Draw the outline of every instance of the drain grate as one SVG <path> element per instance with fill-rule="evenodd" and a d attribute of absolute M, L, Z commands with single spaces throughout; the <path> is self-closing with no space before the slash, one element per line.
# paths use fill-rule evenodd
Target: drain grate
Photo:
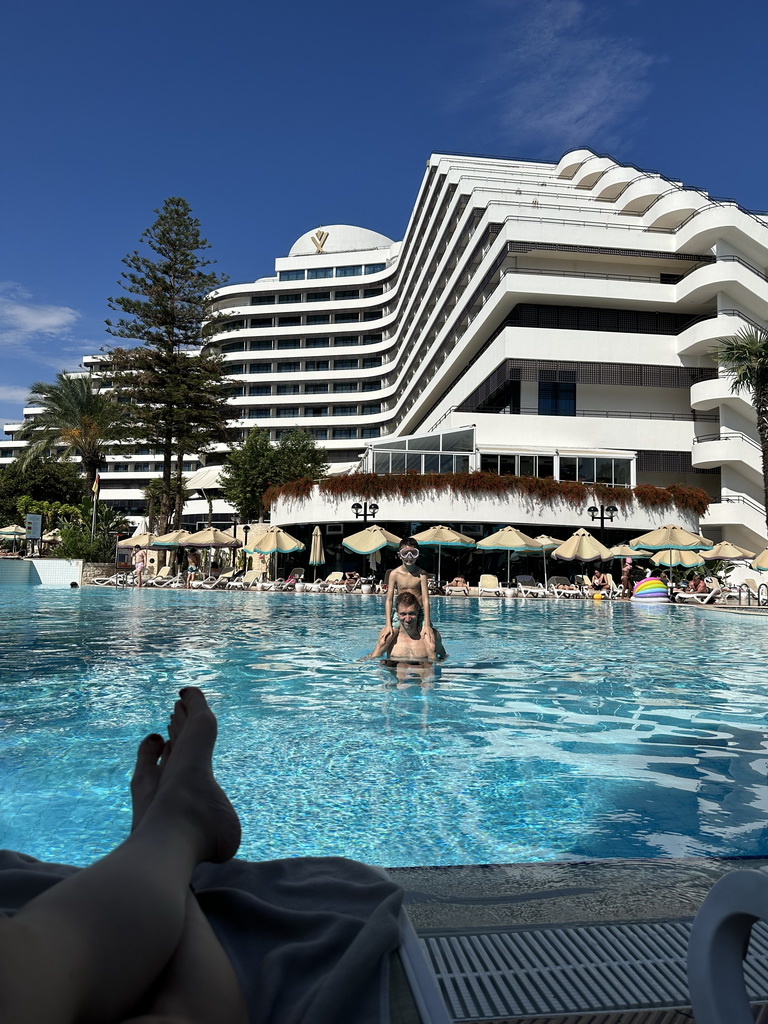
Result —
<path fill-rule="evenodd" d="M 614 925 L 574 926 L 546 929 L 422 936 L 424 951 L 438 979 L 446 1004 L 456 1021 L 557 1014 L 600 1012 L 659 1007 L 690 1006 L 686 974 L 686 955 L 690 921 Z M 750 999 L 768 999 L 768 925 L 758 923 L 753 930 L 745 973 Z"/>

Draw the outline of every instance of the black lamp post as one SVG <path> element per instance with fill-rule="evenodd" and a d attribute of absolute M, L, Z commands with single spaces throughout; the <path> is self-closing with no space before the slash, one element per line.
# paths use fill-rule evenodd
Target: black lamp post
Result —
<path fill-rule="evenodd" d="M 604 539 L 605 522 L 613 522 L 615 517 L 618 513 L 618 507 L 611 505 L 607 506 L 601 505 L 598 507 L 593 505 L 586 510 L 590 515 L 593 522 L 599 521 L 601 525 L 601 533 Z"/>
<path fill-rule="evenodd" d="M 356 519 L 362 518 L 363 522 L 367 522 L 369 518 L 374 519 L 380 507 L 375 503 L 362 502 L 364 503 L 354 502 L 351 507 L 354 515 Z"/>

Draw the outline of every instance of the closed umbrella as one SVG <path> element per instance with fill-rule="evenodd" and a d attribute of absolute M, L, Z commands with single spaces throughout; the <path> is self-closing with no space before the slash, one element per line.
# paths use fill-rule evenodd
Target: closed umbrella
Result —
<path fill-rule="evenodd" d="M 441 552 L 443 546 L 457 548 L 468 548 L 476 546 L 474 540 L 460 533 L 442 525 L 437 525 L 412 536 L 422 547 L 438 547 L 438 580 L 441 575 Z"/>
<path fill-rule="evenodd" d="M 564 540 L 545 535 L 540 535 L 534 539 L 539 543 L 543 555 L 544 585 L 546 589 L 548 582 L 547 577 L 546 556 L 547 552 L 550 552 L 562 544 Z"/>
<path fill-rule="evenodd" d="M 610 550 L 585 529 L 581 528 L 574 533 L 568 540 L 552 551 L 552 557 L 562 560 L 587 562 L 600 560 L 605 561 L 611 560 L 613 556 Z"/>
<path fill-rule="evenodd" d="M 509 586 L 510 572 L 510 561 L 511 553 L 531 553 L 540 551 L 542 546 L 539 542 L 511 526 L 506 526 L 477 542 L 477 547 L 486 550 L 502 551 L 507 550 L 507 586 Z"/>
<path fill-rule="evenodd" d="M 319 526 L 315 526 L 312 533 L 310 552 L 309 564 L 316 566 L 325 563 L 325 556 L 321 530 Z M 315 571 L 315 580 L 317 580 L 317 571 Z"/>
<path fill-rule="evenodd" d="M 358 554 L 370 554 L 386 547 L 394 549 L 399 545 L 401 538 L 377 525 L 373 525 L 341 541 L 344 547 Z"/>

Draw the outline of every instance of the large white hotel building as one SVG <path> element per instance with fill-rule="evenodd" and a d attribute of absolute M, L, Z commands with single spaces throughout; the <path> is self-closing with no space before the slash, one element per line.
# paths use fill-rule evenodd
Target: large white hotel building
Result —
<path fill-rule="evenodd" d="M 754 409 L 746 397 L 734 395 L 712 356 L 720 340 L 747 325 L 768 326 L 768 218 L 664 177 L 579 148 L 554 164 L 439 154 L 431 155 L 404 238 L 398 242 L 363 228 L 335 225 L 310 230 L 275 262 L 274 275 L 217 290 L 213 307 L 225 317 L 210 344 L 223 354 L 231 381 L 232 428 L 241 440 L 257 424 L 276 440 L 291 427 L 304 426 L 328 451 L 332 472 L 361 469 L 378 473 L 474 470 L 622 485 L 682 483 L 707 490 L 712 504 L 698 526 L 709 536 L 758 549 L 767 543 L 761 461 Z M 507 522 L 564 531 L 591 524 L 585 510 L 531 502 L 434 498 L 380 509 L 378 520 L 410 524 L 446 521 L 469 530 Z M 135 513 L 141 509 L 140 487 L 159 470 L 154 452 L 114 456 L 102 477 L 102 496 Z M 272 520 L 290 527 L 355 522 L 349 502 L 330 502 L 317 493 L 307 501 L 277 503 Z M 627 508 L 612 528 L 637 532 L 680 515 Z M 204 457 L 208 470 L 191 477 L 211 494 L 225 448 Z M 186 507 L 191 524 L 204 518 L 205 503 L 196 499 Z M 13 457 L 19 442 L 0 442 L 0 465 Z M 232 510 L 217 500 L 217 519 L 226 522 Z M 97 356 L 85 362 L 96 373 L 105 368 Z M 202 463 L 192 459 L 185 468 L 192 474 Z"/>

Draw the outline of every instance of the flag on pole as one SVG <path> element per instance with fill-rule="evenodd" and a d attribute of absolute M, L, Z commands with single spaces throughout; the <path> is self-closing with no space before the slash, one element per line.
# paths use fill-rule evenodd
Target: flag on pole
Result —
<path fill-rule="evenodd" d="M 97 471 L 94 482 L 92 486 L 92 491 L 95 496 L 98 497 L 100 486 L 100 476 Z"/>

